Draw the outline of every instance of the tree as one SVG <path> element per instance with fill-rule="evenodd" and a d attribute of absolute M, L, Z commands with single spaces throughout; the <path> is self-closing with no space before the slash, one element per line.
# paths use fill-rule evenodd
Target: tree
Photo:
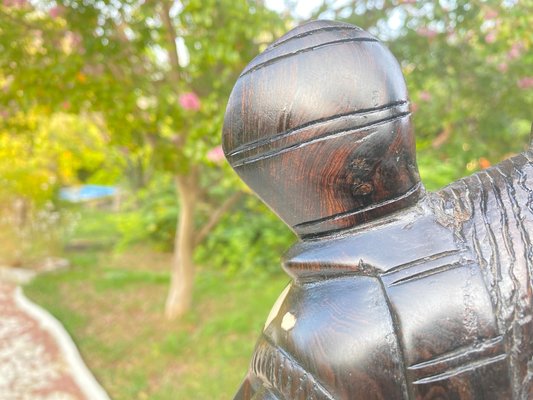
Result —
<path fill-rule="evenodd" d="M 0 79 L 4 89 L 0 94 L 1 104 L 7 104 L 5 127 L 9 126 L 15 115 L 27 115 L 37 109 L 50 113 L 65 112 L 85 115 L 97 124 L 112 146 L 121 152 L 137 185 L 143 185 L 153 171 L 169 171 L 173 174 L 180 208 L 175 241 L 175 254 L 170 290 L 166 305 L 166 315 L 171 318 L 181 315 L 190 307 L 194 274 L 193 251 L 215 225 L 227 209 L 237 202 L 240 194 L 232 194 L 214 210 L 198 216 L 198 205 L 206 199 L 206 187 L 213 183 L 212 175 L 205 172 L 214 166 L 218 171 L 215 180 L 223 180 L 224 172 L 217 163 L 220 158 L 218 145 L 225 102 L 237 75 L 247 62 L 273 39 L 282 25 L 278 16 L 265 8 L 261 2 L 220 0 L 156 1 L 89 1 L 27 2 L 23 0 L 4 0 L 0 8 Z M 198 221 L 204 219 L 203 227 L 197 226 Z"/>

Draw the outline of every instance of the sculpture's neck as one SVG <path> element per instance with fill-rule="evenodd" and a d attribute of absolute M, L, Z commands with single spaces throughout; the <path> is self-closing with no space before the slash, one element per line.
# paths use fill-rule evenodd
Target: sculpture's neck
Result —
<path fill-rule="evenodd" d="M 380 223 L 379 220 L 408 207 L 416 204 L 425 192 L 423 185 L 419 181 L 415 186 L 405 193 L 393 199 L 370 205 L 364 208 L 332 215 L 327 217 L 294 225 L 293 229 L 302 240 L 308 239 L 323 238 L 337 234 L 347 230 L 351 230 L 357 227 L 373 221 Z"/>

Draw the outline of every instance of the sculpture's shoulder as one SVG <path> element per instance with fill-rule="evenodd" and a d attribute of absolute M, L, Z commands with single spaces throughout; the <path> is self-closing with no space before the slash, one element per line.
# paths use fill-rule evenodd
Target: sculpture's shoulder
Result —
<path fill-rule="evenodd" d="M 457 246 L 452 230 L 440 223 L 426 200 L 422 200 L 418 205 L 343 233 L 324 238 L 299 242 L 286 253 L 283 259 L 283 266 L 287 273 L 297 281 L 304 282 L 350 275 L 378 276 L 396 269 L 400 266 L 432 259 L 440 255 L 456 252 Z M 427 240 L 429 237 L 439 237 L 439 240 Z"/>

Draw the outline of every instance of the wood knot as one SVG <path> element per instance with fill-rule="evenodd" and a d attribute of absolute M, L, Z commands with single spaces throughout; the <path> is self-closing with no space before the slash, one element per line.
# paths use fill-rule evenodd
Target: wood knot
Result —
<path fill-rule="evenodd" d="M 352 193 L 357 196 L 365 196 L 371 194 L 374 190 L 374 186 L 370 183 L 363 183 L 357 185 L 353 188 Z"/>

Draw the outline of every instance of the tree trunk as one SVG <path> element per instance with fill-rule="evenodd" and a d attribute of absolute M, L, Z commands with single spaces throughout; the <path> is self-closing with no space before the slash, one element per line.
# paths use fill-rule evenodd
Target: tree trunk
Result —
<path fill-rule="evenodd" d="M 170 290 L 166 301 L 165 314 L 168 319 L 173 319 L 181 316 L 191 308 L 195 268 L 193 260 L 193 254 L 195 243 L 194 216 L 194 212 L 197 193 L 195 178 L 195 173 L 188 176 L 176 176 L 176 188 L 179 199 L 179 211 L 177 229 L 175 240 L 173 265 L 172 266 Z"/>

